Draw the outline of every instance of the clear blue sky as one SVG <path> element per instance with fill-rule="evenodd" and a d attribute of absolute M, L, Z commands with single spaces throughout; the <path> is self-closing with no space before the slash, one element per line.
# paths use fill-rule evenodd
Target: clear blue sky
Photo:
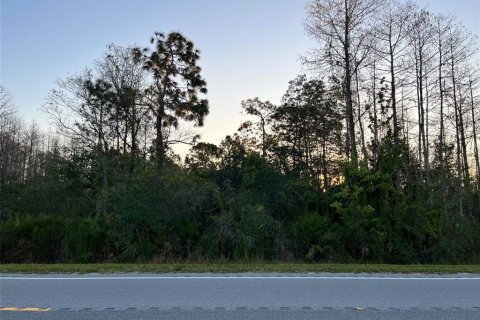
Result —
<path fill-rule="evenodd" d="M 316 44 L 304 34 L 302 23 L 305 17 L 305 0 L 108 0 L 0 0 L 1 40 L 0 82 L 13 94 L 20 113 L 28 121 L 35 118 L 45 127 L 47 122 L 45 115 L 38 111 L 50 89 L 54 87 L 55 80 L 80 71 L 102 55 L 108 42 L 126 46 L 134 44 L 145 46 L 154 31 L 180 31 L 193 41 L 202 52 L 200 64 L 204 70 L 204 75 L 208 83 L 211 111 L 204 128 L 200 129 L 204 140 L 218 143 L 225 134 L 233 133 L 241 122 L 240 101 L 255 96 L 275 102 L 279 101 L 289 81 L 302 71 L 299 57 Z M 433 12 L 452 13 L 473 32 L 480 36 L 480 0 L 416 0 L 421 5 L 429 4 Z"/>

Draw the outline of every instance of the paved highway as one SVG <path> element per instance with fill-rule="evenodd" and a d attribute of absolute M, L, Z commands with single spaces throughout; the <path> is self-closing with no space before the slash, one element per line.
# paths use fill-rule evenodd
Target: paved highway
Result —
<path fill-rule="evenodd" d="M 165 274 L 161 275 L 133 274 L 87 275 L 10 275 L 3 274 L 0 278 L 0 319 L 7 319 L 395 319 L 480 319 L 480 275 L 453 275 L 449 276 L 427 275 L 382 275 L 324 274 L 300 275 L 296 274 Z"/>

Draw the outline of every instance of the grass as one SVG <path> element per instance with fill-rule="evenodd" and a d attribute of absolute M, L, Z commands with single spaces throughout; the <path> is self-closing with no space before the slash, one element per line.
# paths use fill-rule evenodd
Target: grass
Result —
<path fill-rule="evenodd" d="M 217 273 L 262 272 L 283 273 L 319 273 L 323 272 L 334 273 L 422 273 L 441 274 L 464 273 L 480 273 L 480 265 L 401 265 L 379 264 L 313 264 L 291 263 L 191 263 L 126 264 L 98 263 L 100 264 L 0 264 L 0 273 L 112 273 L 116 272 L 121 273 L 131 272 L 142 273 L 187 273 L 185 272 L 206 273 L 210 272 Z"/>

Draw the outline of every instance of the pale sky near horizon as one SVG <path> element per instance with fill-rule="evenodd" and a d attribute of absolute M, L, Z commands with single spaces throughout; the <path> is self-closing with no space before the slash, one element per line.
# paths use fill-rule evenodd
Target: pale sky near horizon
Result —
<path fill-rule="evenodd" d="M 11 92 L 21 116 L 28 122 L 35 118 L 43 128 L 48 127 L 48 119 L 39 109 L 42 105 L 49 90 L 55 87 L 55 81 L 90 66 L 105 52 L 107 44 L 112 43 L 124 46 L 133 45 L 146 46 L 154 31 L 168 32 L 179 31 L 192 40 L 202 53 L 200 63 L 208 84 L 210 108 L 204 127 L 199 129 L 203 141 L 219 143 L 225 135 L 234 133 L 242 121 L 240 102 L 245 99 L 256 97 L 278 103 L 291 80 L 303 71 L 299 57 L 315 46 L 315 42 L 306 35 L 303 28 L 306 0 L 182 0 L 173 1 L 135 0 L 0 0 L 0 83 Z M 427 5 L 435 13 L 453 14 L 471 31 L 480 36 L 480 0 L 414 0 L 421 6 Z"/>

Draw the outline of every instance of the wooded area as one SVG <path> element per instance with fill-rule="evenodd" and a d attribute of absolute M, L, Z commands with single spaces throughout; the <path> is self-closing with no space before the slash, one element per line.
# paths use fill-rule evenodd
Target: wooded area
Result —
<path fill-rule="evenodd" d="M 219 145 L 202 142 L 193 127 L 202 126 L 208 114 L 207 85 L 199 65 L 200 50 L 180 33 L 155 33 L 148 48 L 109 46 L 103 57 L 83 72 L 60 80 L 47 96 L 44 108 L 58 132 L 43 132 L 36 123 L 25 126 L 6 87 L 0 87 L 0 262 L 126 262 L 271 260 L 325 262 L 434 263 L 480 262 L 480 170 L 479 147 L 480 75 L 478 39 L 451 16 L 437 15 L 410 2 L 391 0 L 316 0 L 308 2 L 305 29 L 318 43 L 317 49 L 304 55 L 304 63 L 313 72 L 291 80 L 280 105 L 255 97 L 243 101 L 241 107 L 246 120 L 235 133 L 226 136 Z M 184 160 L 173 152 L 172 146 L 179 143 L 192 145 Z"/>

